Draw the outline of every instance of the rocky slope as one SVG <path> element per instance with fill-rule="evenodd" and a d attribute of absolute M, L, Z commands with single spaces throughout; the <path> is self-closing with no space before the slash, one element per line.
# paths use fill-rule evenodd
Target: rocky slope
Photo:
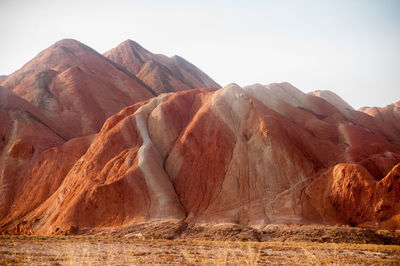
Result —
<path fill-rule="evenodd" d="M 50 147 L 59 145 L 66 141 L 56 132 L 57 126 L 44 115 L 39 109 L 6 88 L 0 87 L 0 175 L 0 218 L 8 214 L 14 200 L 21 189 L 20 185 L 24 183 L 26 179 L 30 178 L 31 161 L 39 156 L 41 152 Z"/>
<path fill-rule="evenodd" d="M 196 88 L 220 88 L 219 85 L 198 68 L 179 56 L 168 57 L 160 54 L 154 54 L 145 49 L 135 42 L 131 40 L 126 40 L 118 46 L 103 54 L 108 58 L 124 67 L 129 71 L 145 82 L 151 88 L 158 93 L 169 92 L 173 92 Z"/>
<path fill-rule="evenodd" d="M 135 76 L 90 48 L 78 41 L 66 39 L 59 41 L 42 52 L 26 64 L 19 70 L 5 78 L 0 85 L 14 92 L 36 107 L 49 119 L 58 126 L 57 133 L 66 139 L 95 133 L 99 131 L 106 118 L 127 106 L 157 95 Z"/>
<path fill-rule="evenodd" d="M 128 106 L 149 99 L 158 94 L 135 75 L 87 46 L 75 40 L 67 39 L 58 42 L 43 51 L 13 74 L 1 77 L 0 86 L 0 220 L 6 216 L 8 220 L 23 216 L 41 204 L 59 188 L 69 170 L 86 151 L 95 136 L 99 131 L 107 118 Z M 198 84 L 201 88 L 205 84 Z"/>
<path fill-rule="evenodd" d="M 45 234 L 66 233 L 124 227 L 136 222 L 173 219 L 184 220 L 188 223 L 208 223 L 227 222 L 245 225 L 263 225 L 271 223 L 326 224 L 344 224 L 382 228 L 400 228 L 400 132 L 392 120 L 399 112 L 398 105 L 376 110 L 380 115 L 373 116 L 354 110 L 336 95 L 320 92 L 305 94 L 287 83 L 264 85 L 257 84 L 242 88 L 232 83 L 221 90 L 199 89 L 161 95 L 126 108 L 107 120 L 98 134 L 73 140 L 43 152 L 27 174 L 26 181 L 15 195 L 13 203 L 0 221 L 2 232 Z"/>

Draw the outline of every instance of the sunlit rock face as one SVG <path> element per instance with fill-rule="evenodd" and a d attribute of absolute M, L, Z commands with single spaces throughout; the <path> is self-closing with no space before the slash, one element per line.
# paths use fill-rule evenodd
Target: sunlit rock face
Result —
<path fill-rule="evenodd" d="M 107 119 L 124 108 L 149 99 L 159 94 L 134 74 L 87 46 L 75 40 L 67 39 L 58 42 L 43 51 L 13 74 L 0 77 L 0 217 L 3 226 L 8 227 L 10 222 L 19 221 L 47 202 L 59 188 L 70 170 L 83 156 Z M 37 230 L 23 223 L 13 229 L 28 232 Z M 199 70 L 191 76 L 201 80 L 203 73 Z M 206 83 L 199 82 L 197 87 L 205 87 Z M 190 63 L 184 62 L 177 64 L 184 66 Z M 165 74 L 159 71 L 154 77 Z M 150 75 L 146 81 L 152 83 Z"/>
<path fill-rule="evenodd" d="M 165 219 L 182 219 L 189 223 L 204 222 L 208 223 L 229 222 L 251 225 L 274 223 L 294 223 L 345 224 L 383 228 L 400 228 L 400 149 L 397 143 L 400 133 L 393 120 L 398 111 L 396 106 L 377 109 L 376 113 L 385 114 L 386 110 L 392 110 L 385 117 L 368 115 L 369 110 L 355 111 L 336 95 L 316 93 L 304 94 L 288 83 L 263 85 L 257 84 L 242 88 L 233 83 L 221 89 L 197 89 L 161 95 L 128 107 L 107 119 L 98 134 L 72 140 L 39 153 L 36 162 L 28 167 L 26 181 L 1 220 L 3 232 L 47 234 L 75 231 L 100 230 L 128 225 L 135 222 Z M 12 147 L 8 147 L 8 157 L 25 159 L 30 153 L 29 147 L 18 142 Z M 29 190 L 41 197 L 26 203 L 22 198 L 29 197 Z M 14 121 L 8 118 L 7 124 L 11 129 Z"/>

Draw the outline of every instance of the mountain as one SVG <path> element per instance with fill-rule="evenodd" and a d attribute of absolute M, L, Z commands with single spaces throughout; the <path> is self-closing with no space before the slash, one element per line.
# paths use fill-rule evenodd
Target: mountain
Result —
<path fill-rule="evenodd" d="M 85 45 L 75 40 L 66 39 L 58 42 L 46 49 L 26 64 L 19 70 L 5 78 L 0 85 L 14 92 L 38 108 L 49 119 L 57 126 L 56 132 L 65 139 L 91 134 L 98 132 L 107 117 L 134 103 L 148 99 L 157 94 L 136 77 L 121 67 Z"/>
<path fill-rule="evenodd" d="M 377 228 L 400 228 L 400 132 L 392 120 L 400 112 L 397 104 L 377 110 L 375 116 L 368 115 L 373 110 L 355 111 L 338 96 L 328 92 L 303 93 L 289 83 L 275 83 L 264 86 L 256 84 L 242 88 L 233 83 L 221 89 L 197 89 L 162 95 L 127 107 L 107 120 L 98 134 L 76 139 L 44 151 L 31 167 L 31 171 L 19 192 L 15 194 L 13 204 L 0 222 L 2 232 L 38 234 L 89 232 L 122 228 L 137 222 L 174 219 L 183 220 L 188 223 L 210 223 L 227 222 L 248 225 L 263 225 L 272 223 L 321 224 L 344 224 Z"/>
<path fill-rule="evenodd" d="M 135 75 L 123 67 L 100 54 L 91 48 L 75 40 L 66 39 L 59 41 L 40 53 L 13 74 L 1 77 L 0 84 L 0 218 L 25 214 L 42 203 L 59 188 L 69 170 L 85 152 L 107 118 L 128 106 L 150 99 L 158 94 Z M 22 200 L 26 206 L 14 208 Z"/>
<path fill-rule="evenodd" d="M 145 82 L 151 88 L 158 93 L 169 92 L 173 92 L 196 88 L 220 88 L 219 85 L 198 68 L 179 56 L 168 57 L 160 54 L 154 54 L 145 49 L 135 42 L 131 40 L 127 40 L 104 54 L 108 58 L 124 67 L 129 71 Z"/>
<path fill-rule="evenodd" d="M 0 218 L 7 215 L 13 203 L 24 190 L 24 185 L 29 179 L 35 170 L 34 166 L 41 157 L 44 151 L 63 144 L 67 141 L 78 137 L 90 135 L 98 132 L 106 119 L 127 106 L 153 97 L 155 93 L 139 79 L 115 63 L 78 41 L 66 39 L 56 43 L 40 53 L 16 72 L 6 77 L 0 81 L 0 131 L 2 131 L 0 149 Z M 55 174 L 51 174 L 52 185 L 45 188 L 49 194 L 63 180 Z M 82 142 L 80 147 L 74 147 L 74 153 L 81 156 L 80 151 L 86 146 Z M 55 171 L 63 170 L 64 160 L 60 164 L 54 165 Z M 36 194 L 30 194 L 26 199 L 32 199 L 33 204 L 36 200 Z M 61 158 L 66 159 L 70 157 L 67 152 L 61 152 Z"/>

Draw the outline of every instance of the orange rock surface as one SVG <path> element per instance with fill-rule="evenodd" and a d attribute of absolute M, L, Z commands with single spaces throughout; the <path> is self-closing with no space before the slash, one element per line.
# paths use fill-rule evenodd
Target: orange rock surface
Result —
<path fill-rule="evenodd" d="M 103 56 L 77 41 L 63 40 L 44 51 L 18 71 L 2 80 L 0 90 L 0 227 L 1 233 L 46 234 L 72 233 L 121 228 L 137 222 L 172 219 L 184 220 L 189 223 L 210 223 L 229 222 L 247 225 L 262 225 L 271 223 L 324 224 L 345 224 L 378 228 L 400 229 L 400 115 L 398 102 L 383 108 L 364 108 L 357 111 L 332 92 L 320 91 L 305 94 L 288 83 L 256 84 L 242 88 L 233 83 L 223 88 L 184 89 L 198 86 L 219 87 L 210 79 L 183 59 L 152 54 L 132 41 L 126 41 Z"/>
<path fill-rule="evenodd" d="M 66 180 L 64 180 L 70 170 L 86 152 L 107 118 L 128 106 L 149 99 L 158 94 L 137 77 L 118 64 L 101 55 L 89 47 L 75 40 L 65 39 L 56 43 L 40 53 L 16 72 L 8 76 L 1 76 L 0 81 L 0 217 L 4 226 L 18 220 L 44 205 Z M 28 232 L 26 224 L 22 223 L 15 227 L 13 232 Z M 142 195 L 143 200 L 137 201 L 138 207 L 147 200 Z M 123 214 L 121 220 L 125 219 Z M 147 80 L 151 82 L 151 77 Z"/>
<path fill-rule="evenodd" d="M 41 153 L 16 199 L 1 223 L 3 232 L 49 234 L 124 226 L 135 222 L 162 219 L 184 219 L 188 222 L 231 222 L 249 225 L 276 223 L 300 223 L 345 224 L 383 228 L 400 228 L 400 171 L 400 149 L 396 143 L 382 136 L 388 129 L 393 130 L 391 122 L 350 109 L 343 109 L 343 103 L 335 104 L 313 94 L 305 94 L 287 83 L 262 86 L 257 84 L 244 88 L 231 84 L 220 90 L 200 89 L 162 95 L 126 108 L 106 121 L 99 134 L 71 141 Z M 8 155 L 23 158 L 29 155 L 29 149 L 17 142 Z M 366 117 L 356 123 L 354 117 Z M 29 191 L 33 191 L 38 197 L 33 199 Z M 67 153 L 68 159 L 60 155 Z"/>
<path fill-rule="evenodd" d="M 37 108 L 14 93 L 5 88 L 0 87 L 0 171 L 0 186 L 1 190 L 0 197 L 0 218 L 10 214 L 10 207 L 13 211 L 12 206 L 13 202 L 23 190 L 22 187 L 25 182 L 31 178 L 30 173 L 33 163 L 45 149 L 62 144 L 66 141 L 57 133 L 57 125 L 53 123 Z"/>

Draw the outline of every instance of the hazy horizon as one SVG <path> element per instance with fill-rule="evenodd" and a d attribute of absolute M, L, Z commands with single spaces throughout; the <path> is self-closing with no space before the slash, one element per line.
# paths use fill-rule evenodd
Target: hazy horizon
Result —
<path fill-rule="evenodd" d="M 104 53 L 127 39 L 132 39 L 153 53 L 160 53 L 170 56 L 178 54 L 201 69 L 222 86 L 233 82 L 243 86 L 259 83 L 288 82 L 303 91 L 332 90 L 355 108 L 366 106 L 384 106 L 400 100 L 400 1 L 392 0 L 312 1 L 204 1 L 200 2 L 188 1 L 131 1 L 117 0 L 112 2 L 102 1 L 40 1 L 5 0 L 0 3 L 0 21 L 3 26 L 0 31 L 2 37 L 0 53 L 0 75 L 8 75 L 17 70 L 39 53 L 60 39 L 73 38 L 91 47 L 100 53 Z"/>

